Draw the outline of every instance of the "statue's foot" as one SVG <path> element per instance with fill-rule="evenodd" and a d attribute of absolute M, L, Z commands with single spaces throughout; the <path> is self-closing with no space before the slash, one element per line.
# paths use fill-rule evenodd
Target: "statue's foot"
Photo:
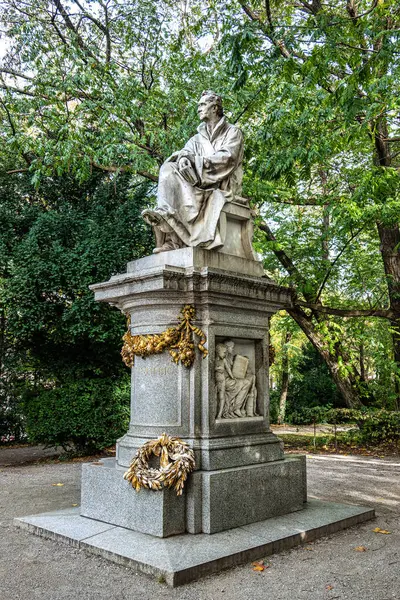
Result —
<path fill-rule="evenodd" d="M 146 209 L 142 211 L 141 215 L 145 222 L 152 226 L 160 224 L 162 221 L 162 217 L 159 215 L 154 211 L 150 209 Z"/>
<path fill-rule="evenodd" d="M 182 247 L 172 240 L 168 240 L 160 247 L 158 247 L 154 248 L 153 253 L 156 254 L 162 252 L 178 249 Z"/>

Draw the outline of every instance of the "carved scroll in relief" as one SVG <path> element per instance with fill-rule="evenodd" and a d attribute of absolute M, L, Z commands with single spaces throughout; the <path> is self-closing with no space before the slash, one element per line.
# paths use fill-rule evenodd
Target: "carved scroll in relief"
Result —
<path fill-rule="evenodd" d="M 252 368 L 248 357 L 235 353 L 235 344 L 231 339 L 223 343 L 218 343 L 216 347 L 215 364 L 215 378 L 218 410 L 217 419 L 234 419 L 259 416 L 256 411 L 257 397 L 256 378 Z"/>

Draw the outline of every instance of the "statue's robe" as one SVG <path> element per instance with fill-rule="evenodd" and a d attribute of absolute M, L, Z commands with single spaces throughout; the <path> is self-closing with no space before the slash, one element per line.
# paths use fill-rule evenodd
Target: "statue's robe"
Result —
<path fill-rule="evenodd" d="M 157 207 L 151 212 L 158 221 L 158 227 L 166 234 L 173 232 L 186 246 L 202 246 L 210 249 L 222 246 L 224 242 L 221 236 L 218 226 L 221 211 L 225 203 L 241 195 L 243 147 L 243 136 L 240 129 L 229 124 L 223 116 L 210 136 L 205 123 L 200 124 L 197 134 L 188 140 L 184 148 L 167 159 L 160 169 L 157 199 Z M 189 183 L 178 170 L 178 161 L 189 154 L 194 155 L 196 161 L 190 170 L 194 183 Z"/>

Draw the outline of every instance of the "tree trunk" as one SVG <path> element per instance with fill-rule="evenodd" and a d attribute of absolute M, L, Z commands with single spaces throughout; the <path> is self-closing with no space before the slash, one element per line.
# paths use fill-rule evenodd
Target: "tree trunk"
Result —
<path fill-rule="evenodd" d="M 390 304 L 390 308 L 398 314 L 399 318 L 390 320 L 391 324 L 394 360 L 400 369 L 400 231 L 398 226 L 388 227 L 378 223 L 377 226 L 381 244 L 380 249 L 385 271 L 388 288 L 388 292 Z M 398 376 L 396 376 L 395 386 L 396 394 L 396 410 L 400 410 L 400 382 Z"/>
<path fill-rule="evenodd" d="M 333 354 L 327 349 L 325 341 L 315 329 L 311 321 L 300 307 L 295 307 L 286 310 L 298 324 L 325 362 L 332 377 L 344 400 L 348 408 L 359 408 L 362 404 L 352 378 L 341 373 L 337 354 Z M 341 355 L 343 362 L 346 362 L 346 357 Z"/>
<path fill-rule="evenodd" d="M 360 371 L 360 378 L 362 382 L 366 383 L 367 381 L 365 365 L 365 352 L 364 343 L 365 342 L 361 341 L 359 349 L 359 353 Z"/>
<path fill-rule="evenodd" d="M 378 222 L 377 227 L 380 240 L 380 250 L 386 276 L 390 304 L 390 308 L 397 313 L 398 317 L 390 321 L 392 330 L 393 349 L 394 359 L 399 369 L 400 367 L 400 230 L 398 222 L 391 225 Z M 388 141 L 388 130 L 386 122 L 383 118 L 376 123 L 375 144 L 375 163 L 383 168 L 391 166 L 391 156 Z M 398 376 L 396 376 L 395 384 L 396 396 L 396 404 L 397 410 L 400 410 L 400 381 Z"/>
<path fill-rule="evenodd" d="M 5 315 L 4 310 L 0 307 L 0 382 L 3 378 L 4 368 L 5 354 L 6 350 L 5 345 Z"/>
<path fill-rule="evenodd" d="M 288 391 L 289 379 L 289 367 L 288 350 L 287 345 L 291 338 L 291 334 L 287 331 L 284 339 L 284 343 L 282 357 L 282 368 L 281 389 L 279 406 L 278 421 L 279 425 L 285 422 L 286 404 Z"/>
<path fill-rule="evenodd" d="M 339 358 L 342 359 L 343 364 L 350 363 L 350 360 L 337 343 L 333 354 L 329 351 L 323 338 L 315 328 L 310 317 L 301 308 L 298 304 L 290 308 L 285 308 L 287 312 L 297 323 L 318 352 L 326 364 L 348 408 L 359 408 L 362 404 L 358 392 L 351 377 L 343 375 L 340 369 Z M 306 283 L 289 256 L 280 248 L 273 250 L 278 260 L 291 276 L 292 282 L 302 289 L 307 302 L 315 302 L 315 293 L 307 291 Z M 260 230 L 264 232 L 268 240 L 272 242 L 277 242 L 276 237 L 266 222 L 264 222 L 259 225 Z M 321 321 L 322 317 L 314 310 L 312 313 L 315 319 Z"/>

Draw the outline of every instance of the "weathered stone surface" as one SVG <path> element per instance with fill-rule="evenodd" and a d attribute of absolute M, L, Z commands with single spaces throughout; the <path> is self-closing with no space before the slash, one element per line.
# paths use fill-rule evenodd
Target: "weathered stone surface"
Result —
<path fill-rule="evenodd" d="M 79 547 L 79 542 L 92 536 L 106 531 L 114 527 L 110 524 L 89 519 L 84 519 L 80 516 L 78 508 L 74 508 L 66 513 L 59 511 L 35 515 L 16 519 L 16 523 L 19 527 L 27 529 L 33 533 L 40 535 L 45 531 L 47 532 L 46 537 L 65 542 L 75 547 Z"/>
<path fill-rule="evenodd" d="M 133 335 L 158 333 L 175 324 L 181 307 L 185 304 L 194 304 L 196 309 L 196 324 L 207 336 L 208 358 L 202 359 L 199 352 L 192 369 L 175 365 L 168 353 L 136 359 L 132 372 L 131 419 L 129 430 L 117 443 L 117 464 L 127 469 L 136 452 L 147 440 L 156 438 L 164 432 L 184 439 L 195 450 L 196 472 L 189 480 L 186 491 L 186 530 L 190 532 L 213 532 L 264 519 L 275 514 L 301 509 L 306 495 L 305 470 L 303 461 L 295 460 L 283 461 L 283 450 L 279 439 L 269 430 L 268 339 L 269 315 L 291 301 L 290 293 L 262 276 L 261 263 L 198 248 L 183 248 L 170 252 L 164 252 L 129 263 L 127 275 L 113 277 L 109 282 L 92 287 L 98 300 L 112 302 L 131 315 L 131 331 Z M 235 400 L 242 409 L 240 416 L 229 410 L 220 417 L 216 381 L 217 344 L 229 347 L 231 368 L 237 354 L 248 361 L 245 376 L 250 378 L 242 399 Z M 228 381 L 229 397 L 233 400 L 241 385 L 239 372 L 236 382 Z M 247 403 L 251 385 L 254 399 L 253 408 L 248 410 Z M 139 503 L 135 510 L 143 531 L 145 517 L 140 517 Z M 292 490 L 287 494 L 289 474 L 293 474 Z M 267 489 L 275 490 L 276 498 L 268 497 Z"/>
<path fill-rule="evenodd" d="M 106 459 L 97 463 L 90 463 L 83 466 L 82 472 L 81 515 L 92 519 L 159 537 L 168 537 L 185 531 L 185 499 L 176 495 L 175 491 L 167 488 L 157 492 L 144 489 L 137 492 L 133 489 L 129 482 L 123 479 L 124 470 L 116 468 L 115 459 Z"/>
<path fill-rule="evenodd" d="M 276 436 L 270 433 L 251 435 L 239 435 L 235 437 L 223 437 L 189 441 L 194 451 L 196 463 L 196 469 L 215 470 L 268 462 L 283 459 L 282 444 Z M 132 458 L 136 452 L 149 438 L 137 437 L 127 434 L 119 441 L 117 448 L 117 457 L 118 465 L 124 468 L 128 467 Z"/>
<path fill-rule="evenodd" d="M 305 457 L 299 456 L 257 465 L 208 471 L 197 471 L 191 476 L 182 497 L 177 497 L 173 490 L 154 491 L 148 490 L 134 491 L 127 481 L 123 479 L 123 469 L 115 467 L 114 458 L 82 466 L 82 498 L 81 515 L 159 537 L 165 537 L 186 531 L 193 533 L 214 533 L 264 520 L 271 517 L 303 509 L 306 492 Z"/>
<path fill-rule="evenodd" d="M 224 470 L 202 472 L 202 530 L 206 533 L 214 533 L 234 528 L 303 509 L 305 492 L 304 486 L 306 465 L 304 456 L 284 458 L 285 460 Z"/>
<path fill-rule="evenodd" d="M 212 535 L 179 535 L 161 540 L 155 537 L 123 528 L 108 526 L 106 530 L 98 532 L 99 522 L 79 516 L 79 509 L 75 509 L 75 515 L 69 515 L 71 526 L 69 537 L 66 527 L 66 516 L 53 513 L 31 516 L 15 520 L 16 525 L 33 533 L 73 545 L 138 571 L 158 577 L 163 577 L 170 586 L 178 586 L 218 571 L 267 556 L 319 538 L 374 518 L 374 509 L 313 500 L 305 505 L 304 510 Z M 76 530 L 85 533 L 77 538 Z"/>
<path fill-rule="evenodd" d="M 185 410 L 185 401 L 189 393 L 189 378 L 184 376 L 189 373 L 184 367 L 173 363 L 169 354 L 165 353 L 144 359 L 136 356 L 132 377 L 131 426 L 143 429 L 158 427 L 172 431 L 183 426 L 188 420 L 189 416 Z"/>
<path fill-rule="evenodd" d="M 241 257 L 258 262 L 258 258 L 252 247 L 253 231 L 253 216 L 246 200 L 246 207 L 234 201 L 225 204 L 221 211 L 219 225 L 224 241 L 224 245 L 219 250 L 220 253 L 233 256 Z"/>
<path fill-rule="evenodd" d="M 283 457 L 279 442 L 269 431 L 268 368 L 268 317 L 283 301 L 290 302 L 290 294 L 264 277 L 251 277 L 220 269 L 212 270 L 206 265 L 215 260 L 220 261 L 222 254 L 197 248 L 186 248 L 170 252 L 165 252 L 128 264 L 128 279 L 112 278 L 109 283 L 93 286 L 98 300 L 115 302 L 121 309 L 132 312 L 132 334 L 158 333 L 176 322 L 182 304 L 194 302 L 197 312 L 196 324 L 206 333 L 209 356 L 203 361 L 199 352 L 192 369 L 174 365 L 168 353 L 137 360 L 132 375 L 132 389 L 131 422 L 129 432 L 119 441 L 117 455 L 119 465 L 127 467 L 136 451 L 144 442 L 160 435 L 165 431 L 188 441 L 195 451 L 198 469 L 225 468 L 279 459 Z M 215 387 L 214 365 L 216 344 L 228 339 L 233 341 L 238 353 L 249 354 L 256 379 L 258 416 L 241 418 L 238 424 L 233 418 L 217 419 L 218 408 Z M 257 263 L 229 256 L 234 270 L 243 262 L 251 269 Z M 210 442 L 216 440 L 214 449 Z"/>
<path fill-rule="evenodd" d="M 199 248 L 189 248 L 189 247 L 148 256 L 128 263 L 127 266 L 127 273 L 134 273 L 144 275 L 155 271 L 161 267 L 167 266 L 172 267 L 201 269 L 206 268 L 222 270 L 251 277 L 264 277 L 264 272 L 261 261 L 251 260 L 238 256 L 221 252 L 212 251 Z M 272 285 L 272 281 L 266 278 Z M 96 287 L 103 284 L 95 284 Z M 114 277 L 121 277 L 121 274 Z"/>

